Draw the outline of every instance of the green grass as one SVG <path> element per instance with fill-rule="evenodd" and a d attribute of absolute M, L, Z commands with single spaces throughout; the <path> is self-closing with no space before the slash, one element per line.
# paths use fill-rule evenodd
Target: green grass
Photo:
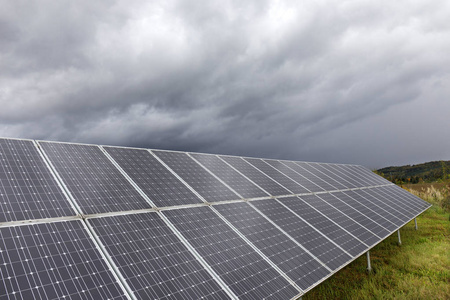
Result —
<path fill-rule="evenodd" d="M 448 208 L 445 204 L 448 199 L 443 200 L 421 195 L 426 200 L 434 205 L 417 218 L 419 230 L 415 231 L 414 220 L 400 229 L 402 245 L 398 245 L 397 233 L 393 234 L 370 251 L 372 270 L 370 274 L 366 271 L 367 263 L 365 254 L 302 297 L 303 300 L 322 299 L 450 299 L 450 217 Z"/>

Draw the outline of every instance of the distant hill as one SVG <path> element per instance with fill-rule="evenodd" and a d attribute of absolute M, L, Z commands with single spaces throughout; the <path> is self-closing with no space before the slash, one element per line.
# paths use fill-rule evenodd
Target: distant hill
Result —
<path fill-rule="evenodd" d="M 450 161 L 434 161 L 415 165 L 395 166 L 387 167 L 374 171 L 378 174 L 391 181 L 395 183 L 407 183 L 430 182 L 449 179 L 450 169 Z"/>

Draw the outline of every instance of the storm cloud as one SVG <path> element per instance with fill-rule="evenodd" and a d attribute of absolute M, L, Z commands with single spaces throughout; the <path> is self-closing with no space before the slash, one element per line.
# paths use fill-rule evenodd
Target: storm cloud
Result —
<path fill-rule="evenodd" d="M 12 1 L 0 1 L 0 136 L 167 149 L 288 159 L 353 163 L 376 167 L 450 158 L 450 99 L 450 22 L 450 5 L 448 1 L 257 1 Z"/>

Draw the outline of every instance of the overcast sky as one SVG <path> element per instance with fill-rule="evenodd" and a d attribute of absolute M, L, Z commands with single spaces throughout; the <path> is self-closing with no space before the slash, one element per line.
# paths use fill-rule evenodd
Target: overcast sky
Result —
<path fill-rule="evenodd" d="M 362 164 L 371 168 L 450 159 L 450 0 L 397 1 L 386 0 L 328 1 L 198 1 L 18 1 L 0 0 L 0 136 L 180 150 L 298 160 Z"/>

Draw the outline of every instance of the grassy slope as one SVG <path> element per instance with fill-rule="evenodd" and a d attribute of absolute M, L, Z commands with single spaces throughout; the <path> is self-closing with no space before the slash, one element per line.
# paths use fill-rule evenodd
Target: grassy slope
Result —
<path fill-rule="evenodd" d="M 450 218 L 449 211 L 442 208 L 443 201 L 430 195 L 420 195 L 434 205 L 417 218 L 419 230 L 414 230 L 414 220 L 401 229 L 402 246 L 398 245 L 396 232 L 370 251 L 373 271 L 370 275 L 366 271 L 367 263 L 365 255 L 359 258 L 329 279 L 303 296 L 303 300 L 318 299 L 450 299 Z"/>

